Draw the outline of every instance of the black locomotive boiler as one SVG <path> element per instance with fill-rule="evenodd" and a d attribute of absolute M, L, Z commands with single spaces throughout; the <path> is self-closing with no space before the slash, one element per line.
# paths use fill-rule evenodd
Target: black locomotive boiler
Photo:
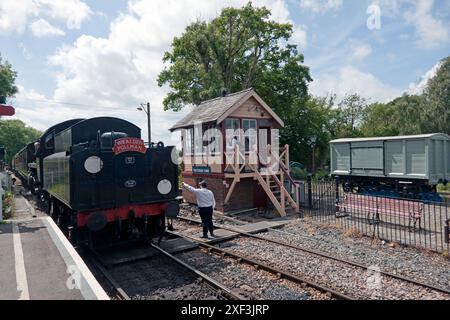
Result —
<path fill-rule="evenodd" d="M 72 120 L 55 126 L 46 131 L 35 146 L 39 194 L 48 212 L 71 239 L 80 242 L 90 241 L 95 234 L 112 234 L 121 239 L 136 235 L 148 237 L 160 236 L 165 228 L 165 218 L 178 216 L 179 208 L 176 198 L 178 194 L 178 183 L 177 164 L 172 160 L 174 147 L 166 147 L 161 142 L 156 145 L 152 144 L 147 148 L 141 138 L 140 129 L 132 123 L 118 118 L 102 117 L 84 120 Z"/>

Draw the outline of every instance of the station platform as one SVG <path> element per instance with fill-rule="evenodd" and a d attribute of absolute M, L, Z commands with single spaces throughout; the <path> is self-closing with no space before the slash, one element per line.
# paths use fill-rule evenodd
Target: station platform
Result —
<path fill-rule="evenodd" d="M 33 208 L 23 196 L 17 195 L 15 199 L 15 218 L 0 225 L 0 300 L 109 300 L 108 296 L 92 274 L 84 262 L 73 247 L 49 216 L 37 216 Z"/>

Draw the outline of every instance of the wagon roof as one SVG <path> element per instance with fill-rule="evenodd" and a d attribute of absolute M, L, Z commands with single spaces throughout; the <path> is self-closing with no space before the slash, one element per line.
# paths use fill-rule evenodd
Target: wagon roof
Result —
<path fill-rule="evenodd" d="M 435 133 L 431 134 L 412 135 L 396 136 L 379 137 L 359 138 L 343 138 L 330 141 L 330 143 L 336 143 L 357 142 L 373 141 L 388 140 L 395 140 L 416 139 L 438 138 L 443 138 L 447 140 L 450 140 L 450 136 L 444 133 Z"/>
<path fill-rule="evenodd" d="M 283 122 L 275 113 L 258 95 L 252 88 L 250 88 L 245 90 L 209 100 L 203 102 L 196 107 L 186 116 L 169 129 L 171 131 L 184 128 L 193 127 L 196 122 L 207 123 L 215 122 L 219 123 L 223 121 L 228 115 L 251 97 L 254 97 L 260 104 L 275 120 L 281 127 L 285 126 Z"/>

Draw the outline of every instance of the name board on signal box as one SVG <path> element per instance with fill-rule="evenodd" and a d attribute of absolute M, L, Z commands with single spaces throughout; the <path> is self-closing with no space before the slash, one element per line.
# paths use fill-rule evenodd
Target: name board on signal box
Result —
<path fill-rule="evenodd" d="M 113 149 L 114 154 L 116 155 L 127 152 L 136 152 L 140 153 L 145 154 L 147 149 L 146 148 L 143 140 L 138 138 L 122 138 L 115 140 L 115 141 Z"/>

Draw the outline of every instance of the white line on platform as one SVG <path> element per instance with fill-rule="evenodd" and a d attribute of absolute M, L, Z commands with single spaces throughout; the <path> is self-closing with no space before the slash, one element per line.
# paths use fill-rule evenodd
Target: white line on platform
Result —
<path fill-rule="evenodd" d="M 82 277 L 82 280 L 80 288 L 81 293 L 86 300 L 109 300 L 109 297 L 97 281 L 82 259 L 58 227 L 50 217 L 42 217 L 41 219 L 46 226 L 50 236 L 55 244 L 65 262 L 68 267 L 76 265 Z"/>
<path fill-rule="evenodd" d="M 15 256 L 15 271 L 16 275 L 17 289 L 20 293 L 19 300 L 30 300 L 27 278 L 25 267 L 24 258 L 21 240 L 20 232 L 18 226 L 18 224 L 14 222 L 12 226 L 13 234 L 13 241 Z"/>

